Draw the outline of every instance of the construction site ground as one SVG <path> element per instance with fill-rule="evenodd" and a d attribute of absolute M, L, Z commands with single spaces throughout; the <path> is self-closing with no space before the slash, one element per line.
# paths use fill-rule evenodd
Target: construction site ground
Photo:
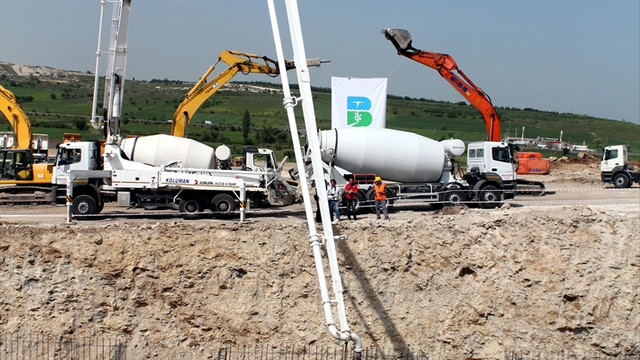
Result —
<path fill-rule="evenodd" d="M 563 354 L 577 358 L 639 358 L 640 345 L 640 186 L 620 190 L 601 182 L 596 160 L 554 161 L 552 174 L 525 178 L 545 182 L 549 194 L 540 197 L 522 196 L 492 210 L 461 206 L 435 210 L 426 205 L 401 206 L 390 213 L 391 221 L 377 221 L 374 214 L 365 213 L 356 221 L 343 220 L 333 225 L 336 235 L 346 236 L 336 243 L 348 317 L 352 331 L 359 335 L 367 348 L 379 348 L 391 357 L 406 349 L 420 350 L 431 359 L 505 359 L 512 353 L 524 358 L 548 358 L 544 354 Z M 182 218 L 174 211 L 147 211 L 106 205 L 102 216 L 67 223 L 65 206 L 0 206 L 0 333 L 45 333 L 63 337 L 111 336 L 126 339 L 127 359 L 168 358 L 215 358 L 214 347 L 220 344 L 337 345 L 326 331 L 304 209 L 301 204 L 279 208 L 251 208 L 244 224 L 236 218 L 204 216 L 197 219 Z"/>

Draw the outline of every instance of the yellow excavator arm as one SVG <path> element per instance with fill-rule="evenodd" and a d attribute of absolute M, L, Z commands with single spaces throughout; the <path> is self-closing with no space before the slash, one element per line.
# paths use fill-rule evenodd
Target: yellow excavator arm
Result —
<path fill-rule="evenodd" d="M 1 86 L 0 87 L 0 105 L 1 111 L 12 126 L 15 138 L 14 148 L 23 149 L 31 149 L 33 136 L 30 122 L 26 114 L 22 108 L 18 103 L 13 93 Z"/>
<path fill-rule="evenodd" d="M 276 76 L 280 73 L 276 62 L 266 57 L 262 57 L 258 55 L 228 50 L 223 50 L 219 55 L 218 62 L 209 68 L 195 85 L 187 94 L 175 112 L 171 134 L 175 136 L 182 137 L 186 137 L 186 129 L 191 119 L 200 106 L 211 96 L 239 72 L 244 74 L 255 73 L 263 73 L 272 76 Z M 208 82 L 207 77 L 211 74 L 219 62 L 223 62 L 229 65 L 229 68 L 225 70 Z M 262 58 L 264 64 L 254 61 Z"/>

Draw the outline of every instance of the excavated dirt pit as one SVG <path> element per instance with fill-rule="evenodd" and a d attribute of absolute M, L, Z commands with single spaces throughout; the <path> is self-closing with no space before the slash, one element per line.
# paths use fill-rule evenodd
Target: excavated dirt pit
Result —
<path fill-rule="evenodd" d="M 493 210 L 459 207 L 436 211 L 425 208 L 392 211 L 390 221 L 376 221 L 374 214 L 363 215 L 359 221 L 342 221 L 334 225 L 335 234 L 347 237 L 336 244 L 349 324 L 367 348 L 381 348 L 390 354 L 408 349 L 420 350 L 431 359 L 504 359 L 515 353 L 534 359 L 535 354 L 572 354 L 579 358 L 639 358 L 640 346 L 640 189 L 591 191 L 605 188 L 592 164 L 564 164 L 542 179 L 549 188 L 574 190 L 531 202 L 515 203 Z M 299 205 L 293 210 L 248 217 L 247 223 L 239 224 L 234 219 L 120 218 L 64 223 L 64 209 L 53 207 L 0 207 L 0 334 L 49 334 L 61 337 L 111 336 L 125 339 L 127 359 L 169 358 L 200 359 L 216 357 L 215 347 L 221 343 L 252 346 L 256 344 L 340 346 L 326 331 L 305 215 Z M 38 215 L 59 214 L 51 218 Z"/>

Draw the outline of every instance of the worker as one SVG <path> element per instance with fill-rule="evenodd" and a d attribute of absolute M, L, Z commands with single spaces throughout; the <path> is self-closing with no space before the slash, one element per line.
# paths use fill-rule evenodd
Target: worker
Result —
<path fill-rule="evenodd" d="M 331 178 L 330 184 L 327 189 L 327 193 L 329 204 L 329 209 L 332 223 L 334 219 L 334 213 L 337 221 L 341 220 L 340 219 L 339 205 L 340 201 L 340 189 L 336 185 L 336 180 Z"/>
<path fill-rule="evenodd" d="M 353 220 L 356 220 L 356 201 L 357 197 L 356 196 L 358 189 L 356 182 L 355 184 L 354 175 L 349 180 L 348 184 L 345 187 L 345 195 L 347 204 L 347 208 L 346 212 L 349 220 L 353 215 Z"/>
<path fill-rule="evenodd" d="M 387 207 L 386 188 L 386 184 L 382 183 L 381 178 L 377 176 L 374 181 L 374 189 L 375 195 L 374 200 L 377 219 L 380 219 L 380 213 L 382 209 L 382 211 L 386 220 L 389 220 L 388 212 Z"/>

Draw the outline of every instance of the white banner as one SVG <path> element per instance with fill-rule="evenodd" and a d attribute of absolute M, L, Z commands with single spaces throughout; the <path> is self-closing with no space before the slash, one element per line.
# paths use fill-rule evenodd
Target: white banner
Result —
<path fill-rule="evenodd" d="M 353 127 L 371 127 L 384 128 L 386 125 L 386 107 L 387 85 L 387 78 L 350 78 L 332 77 L 332 127 L 337 129 Z"/>

